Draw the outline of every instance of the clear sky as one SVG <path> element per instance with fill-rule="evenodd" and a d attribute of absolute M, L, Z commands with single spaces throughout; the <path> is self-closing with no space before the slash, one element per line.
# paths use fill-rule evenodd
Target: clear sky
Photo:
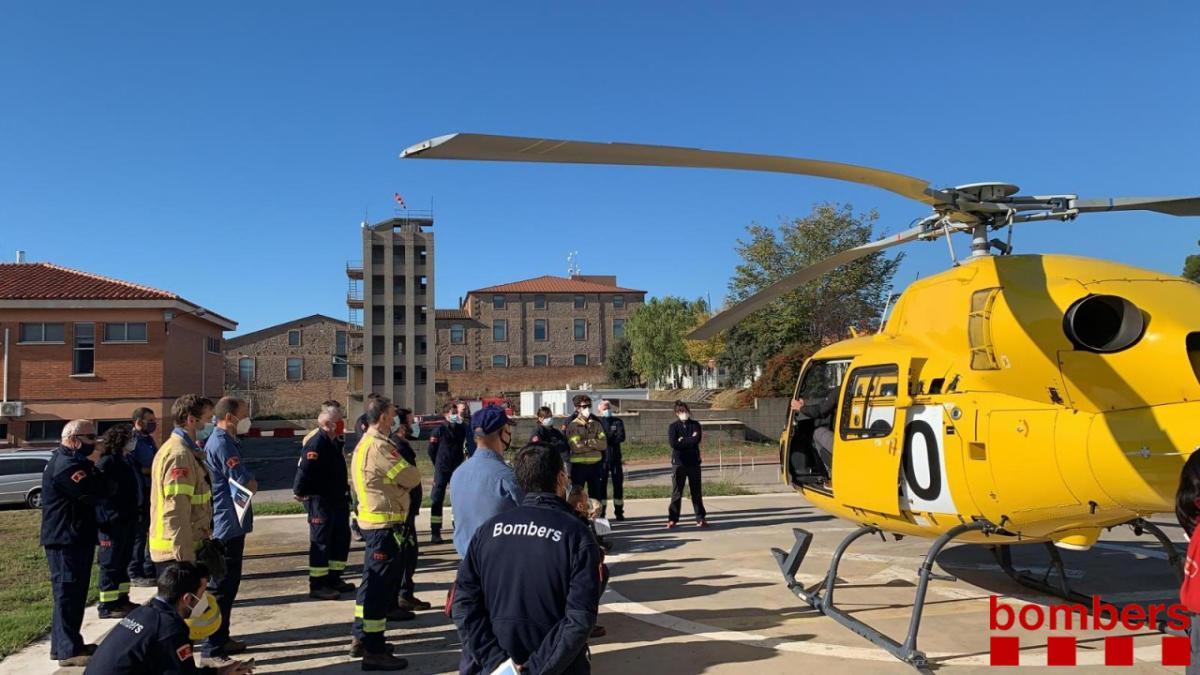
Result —
<path fill-rule="evenodd" d="M 880 210 L 882 231 L 901 229 L 926 209 L 880 190 L 806 177 L 677 169 L 551 166 L 398 160 L 399 151 L 418 140 L 455 131 L 653 143 L 804 156 L 878 166 L 950 185 L 989 180 L 1015 182 L 1032 194 L 1073 192 L 1086 196 L 1200 193 L 1200 7 L 1194 3 L 1063 2 L 1055 3 L 698 2 L 512 3 L 290 2 L 13 2 L 0 12 L 0 256 L 24 248 L 31 260 L 44 260 L 172 290 L 241 322 L 240 333 L 316 312 L 345 317 L 345 260 L 360 258 L 359 221 L 390 217 L 396 191 L 414 208 L 435 207 L 437 306 L 448 307 L 470 288 L 545 274 L 565 274 L 567 251 L 578 250 L 584 273 L 617 273 L 622 284 L 661 294 L 722 298 L 745 224 L 805 214 L 816 201 L 832 200 Z M 1148 214 L 1099 214 L 1072 222 L 1019 225 L 1017 252 L 1073 252 L 1177 273 L 1200 237 L 1200 221 Z M 910 245 L 898 282 L 939 271 L 949 262 L 944 242 Z"/>

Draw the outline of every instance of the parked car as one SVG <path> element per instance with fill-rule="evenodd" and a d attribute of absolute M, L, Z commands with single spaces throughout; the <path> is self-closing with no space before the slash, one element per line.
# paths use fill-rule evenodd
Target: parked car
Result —
<path fill-rule="evenodd" d="M 0 504 L 10 504 L 23 503 L 32 508 L 41 508 L 41 490 L 43 473 L 53 453 L 48 451 L 19 451 L 0 454 Z"/>

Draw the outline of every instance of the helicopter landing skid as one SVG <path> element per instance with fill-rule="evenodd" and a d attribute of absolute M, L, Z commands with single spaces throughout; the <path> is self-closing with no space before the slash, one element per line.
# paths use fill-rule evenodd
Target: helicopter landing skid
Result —
<path fill-rule="evenodd" d="M 908 631 L 904 642 L 900 643 L 834 605 L 833 598 L 839 564 L 849 545 L 862 536 L 880 532 L 876 528 L 863 526 L 848 535 L 838 546 L 833 556 L 825 579 L 809 591 L 795 577 L 814 537 L 810 532 L 797 528 L 793 529 L 796 541 L 789 553 L 774 547 L 772 552 L 791 591 L 813 609 L 829 617 L 923 673 L 931 673 L 925 653 L 917 649 L 917 638 L 930 578 L 955 582 L 955 577 L 933 572 L 933 566 L 937 556 L 952 540 L 966 533 L 975 531 L 992 532 L 996 527 L 987 521 L 977 521 L 956 526 L 938 537 L 930 547 L 918 572 L 918 582 Z"/>
<path fill-rule="evenodd" d="M 1005 573 L 1015 582 L 1030 589 L 1089 607 L 1092 607 L 1093 597 L 1075 591 L 1071 586 L 1059 551 L 1052 543 L 1046 541 L 1044 545 L 1049 555 L 1051 564 L 1040 578 L 1024 570 L 1018 570 L 1013 566 L 1010 545 L 1004 544 L 991 547 L 997 562 Z M 1169 564 L 1180 582 L 1183 578 L 1182 558 L 1173 543 L 1159 527 L 1143 519 L 1139 518 L 1122 524 L 1130 527 L 1138 537 L 1148 532 L 1163 546 Z M 1169 628 L 1167 619 L 1157 619 L 1156 628 L 1161 632 L 1176 635 L 1187 635 L 1186 631 Z M 1120 610 L 1124 605 L 1116 603 L 1107 603 Z M 1054 572 L 1055 580 L 1051 583 L 1051 572 Z"/>

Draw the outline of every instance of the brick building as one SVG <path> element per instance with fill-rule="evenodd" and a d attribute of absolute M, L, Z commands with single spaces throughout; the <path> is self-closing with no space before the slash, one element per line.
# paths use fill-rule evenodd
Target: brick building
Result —
<path fill-rule="evenodd" d="M 578 275 L 570 277 L 547 276 L 477 289 L 469 292 L 458 310 L 437 310 L 435 316 L 436 328 L 437 378 L 451 383 L 447 388 L 456 393 L 453 381 L 463 381 L 463 376 L 527 382 L 535 385 L 543 381 L 560 386 L 572 380 L 597 381 L 603 377 L 603 364 L 616 339 L 623 336 L 625 323 L 636 308 L 644 303 L 645 291 L 620 287 L 614 275 Z M 510 371 L 525 368 L 537 370 L 526 373 Z M 493 372 L 501 369 L 511 372 Z"/>
<path fill-rule="evenodd" d="M 257 417 L 272 415 L 287 417 L 314 417 L 322 402 L 331 398 L 347 405 L 348 347 L 347 323 L 318 313 L 225 340 L 224 380 L 226 390 L 234 391 L 251 402 L 252 414 Z"/>
<path fill-rule="evenodd" d="M 94 420 L 102 431 L 110 424 L 129 421 L 134 408 L 150 407 L 160 417 L 166 417 L 173 399 L 188 392 L 218 397 L 222 390 L 222 333 L 236 328 L 236 323 L 173 293 L 46 263 L 0 264 L 0 339 L 3 349 L 3 407 L 0 413 L 0 445 L 56 444 L 65 422 L 78 418 Z M 163 422 L 159 435 L 169 434 L 172 425 Z"/>

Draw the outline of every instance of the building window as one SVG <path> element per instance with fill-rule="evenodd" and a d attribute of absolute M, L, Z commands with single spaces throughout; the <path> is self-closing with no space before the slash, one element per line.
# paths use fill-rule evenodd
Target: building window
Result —
<path fill-rule="evenodd" d="M 536 319 L 534 322 L 534 341 L 544 341 L 548 340 L 547 320 L 543 319 Z"/>
<path fill-rule="evenodd" d="M 371 265 L 382 265 L 384 262 L 384 247 L 381 245 L 372 245 L 371 250 Z"/>
<path fill-rule="evenodd" d="M 62 432 L 66 424 L 66 420 L 47 420 L 45 421 L 30 421 L 26 423 L 26 440 L 33 441 L 60 441 Z"/>
<path fill-rule="evenodd" d="M 383 275 L 372 275 L 372 295 L 384 295 L 386 291 L 385 279 Z"/>
<path fill-rule="evenodd" d="M 385 307 L 378 305 L 374 305 L 372 308 L 372 325 L 383 325 L 385 322 Z"/>
<path fill-rule="evenodd" d="M 507 342 L 507 321 L 502 319 L 493 320 L 493 342 Z"/>
<path fill-rule="evenodd" d="M 379 387 L 383 385 L 385 374 L 385 370 L 383 366 L 372 366 L 371 371 L 371 382 L 374 387 Z"/>
<path fill-rule="evenodd" d="M 465 371 L 465 357 L 460 355 L 456 355 L 454 356 L 450 356 L 449 363 L 449 367 L 451 371 Z"/>
<path fill-rule="evenodd" d="M 63 343 L 65 340 L 64 323 L 20 323 L 19 328 L 19 341 L 23 343 Z"/>
<path fill-rule="evenodd" d="M 288 346 L 296 347 L 297 346 L 301 346 L 301 330 L 298 329 L 288 330 Z"/>
<path fill-rule="evenodd" d="M 549 359 L 548 355 L 544 354 L 536 354 L 533 358 L 533 365 L 536 367 L 546 367 L 549 363 Z"/>
<path fill-rule="evenodd" d="M 506 308 L 506 299 L 504 295 L 494 295 L 492 299 L 493 305 L 493 309 L 498 310 L 502 310 Z"/>
<path fill-rule="evenodd" d="M 136 342 L 143 343 L 147 341 L 147 324 L 143 322 L 141 323 L 106 323 L 104 329 L 104 342 Z"/>
<path fill-rule="evenodd" d="M 463 324 L 452 324 L 450 328 L 450 342 L 453 344 L 463 344 L 465 341 L 465 330 Z"/>
<path fill-rule="evenodd" d="M 574 319 L 574 339 L 577 341 L 584 341 L 587 337 L 587 323 L 585 319 Z"/>
<path fill-rule="evenodd" d="M 393 385 L 406 385 L 406 367 L 402 366 L 393 366 Z"/>
<path fill-rule="evenodd" d="M 221 354 L 221 339 L 213 337 L 206 337 L 206 349 L 208 353 L 217 354 Z"/>
<path fill-rule="evenodd" d="M 576 366 L 588 366 L 588 356 L 585 354 L 575 354 L 573 358 L 573 364 Z"/>
<path fill-rule="evenodd" d="M 575 295 L 574 298 L 574 309 L 582 309 L 586 308 L 586 297 L 582 295 Z"/>
<path fill-rule="evenodd" d="M 289 357 L 287 360 L 286 367 L 287 371 L 286 376 L 288 381 L 299 381 L 303 379 L 303 358 Z"/>
<path fill-rule="evenodd" d="M 95 351 L 95 323 L 75 323 L 72 375 L 89 375 L 94 374 Z"/>
<path fill-rule="evenodd" d="M 427 384 L 427 369 L 423 366 L 416 366 L 416 385 L 423 385 Z"/>
<path fill-rule="evenodd" d="M 623 338 L 625 333 L 625 319 L 613 319 L 613 338 Z"/>
<path fill-rule="evenodd" d="M 241 357 L 238 362 L 238 373 L 239 385 L 243 388 L 249 388 L 254 381 L 255 377 L 255 360 L 251 357 Z"/>
<path fill-rule="evenodd" d="M 398 325 L 406 323 L 406 305 L 393 305 L 393 321 L 394 325 Z"/>
<path fill-rule="evenodd" d="M 348 376 L 348 363 L 347 332 L 338 329 L 335 333 L 335 339 L 334 352 L 332 356 L 332 377 L 337 378 L 344 378 Z"/>
<path fill-rule="evenodd" d="M 613 295 L 612 298 L 612 304 L 614 308 L 624 308 L 625 304 L 623 295 Z"/>
<path fill-rule="evenodd" d="M 492 358 L 492 366 L 495 368 L 504 368 L 508 367 L 508 355 L 494 355 Z"/>
<path fill-rule="evenodd" d="M 546 296 L 540 294 L 534 296 L 534 309 L 538 309 L 541 310 L 546 309 Z"/>

